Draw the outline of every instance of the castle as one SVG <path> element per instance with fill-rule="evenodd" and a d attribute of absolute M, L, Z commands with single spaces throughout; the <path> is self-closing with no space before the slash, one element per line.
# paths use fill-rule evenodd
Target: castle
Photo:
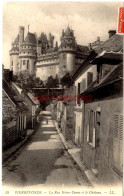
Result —
<path fill-rule="evenodd" d="M 62 30 L 62 34 L 60 39 L 60 43 L 59 47 L 57 41 L 54 45 L 54 37 L 50 32 L 48 37 L 45 33 L 41 33 L 41 34 L 38 38 L 36 34 L 35 34 L 28 31 L 28 32 L 25 38 L 24 34 L 24 27 L 20 26 L 19 29 L 19 33 L 15 40 L 11 43 L 12 47 L 10 51 L 10 70 L 13 70 L 14 75 L 18 75 L 21 72 L 27 71 L 29 74 L 39 78 L 44 81 L 45 81 L 51 74 L 54 78 L 57 74 L 59 78 L 63 77 L 67 72 L 71 73 L 77 69 L 81 64 L 87 56 L 89 53 L 89 47 L 87 46 L 78 45 L 76 41 L 76 39 L 74 35 L 74 31 L 68 26 L 66 30 Z"/>

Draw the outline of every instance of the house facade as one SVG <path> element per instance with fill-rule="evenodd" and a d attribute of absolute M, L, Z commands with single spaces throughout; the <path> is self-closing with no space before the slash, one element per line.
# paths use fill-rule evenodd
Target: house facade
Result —
<path fill-rule="evenodd" d="M 98 46 L 91 50 L 90 53 L 83 62 L 82 64 L 72 76 L 73 81 L 73 85 L 65 90 L 65 96 L 69 90 L 72 89 L 72 95 L 79 95 L 81 99 L 77 99 L 74 103 L 62 101 L 57 103 L 57 119 L 62 132 L 66 140 L 71 140 L 77 147 L 81 149 L 80 154 L 83 160 L 82 164 L 84 164 L 89 170 L 99 181 L 102 185 L 105 184 L 122 184 L 123 154 L 122 150 L 123 126 L 123 82 L 123 37 L 124 36 L 109 32 L 109 39 L 102 43 Z M 69 122 L 70 130 L 66 127 Z M 89 95 L 91 99 L 87 99 Z M 71 115 L 71 120 L 68 119 Z"/>
<path fill-rule="evenodd" d="M 39 100 L 35 98 L 35 97 L 31 92 L 27 92 L 23 89 L 22 88 L 20 85 L 21 84 L 13 83 L 13 87 L 16 91 L 21 97 L 24 101 L 25 102 L 28 109 L 27 118 L 27 128 L 32 129 L 34 129 L 37 122 L 37 117 L 40 111 L 40 104 Z"/>
<path fill-rule="evenodd" d="M 80 94 L 85 95 L 92 94 L 92 101 L 88 102 L 84 101 L 84 114 L 83 141 L 82 154 L 83 160 L 86 165 L 98 178 L 100 182 L 105 183 L 112 183 L 119 184 L 122 182 L 123 156 L 122 148 L 123 128 L 123 112 L 122 108 L 123 104 L 123 81 L 122 83 L 123 75 L 123 59 L 122 42 L 123 44 L 122 37 L 123 36 L 115 34 L 106 41 L 96 48 L 97 55 L 91 62 L 91 66 L 96 64 L 97 68 L 97 78 L 85 91 Z"/>
<path fill-rule="evenodd" d="M 3 149 L 5 149 L 12 145 L 19 140 L 24 138 L 25 136 L 26 138 L 27 130 L 27 113 L 28 109 L 25 104 L 20 98 L 17 94 L 12 88 L 10 79 L 12 74 L 9 70 L 4 70 L 3 76 L 3 80 L 2 97 L 2 108 L 3 114 L 2 112 L 3 119 L 2 117 L 3 125 L 3 132 L 2 136 L 3 140 L 2 145 L 3 145 Z"/>

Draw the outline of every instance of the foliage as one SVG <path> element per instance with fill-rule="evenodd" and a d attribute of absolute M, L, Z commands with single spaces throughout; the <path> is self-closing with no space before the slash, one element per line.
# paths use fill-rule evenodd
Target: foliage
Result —
<path fill-rule="evenodd" d="M 52 75 L 50 76 L 49 76 L 46 83 L 46 87 L 49 88 L 55 88 L 59 86 L 59 80 L 57 74 L 55 78 L 54 79 Z"/>
<path fill-rule="evenodd" d="M 60 83 L 63 87 L 64 86 L 68 87 L 72 86 L 73 82 L 71 75 L 68 73 L 66 74 L 61 78 Z"/>
<path fill-rule="evenodd" d="M 40 87 L 44 87 L 44 84 L 42 80 L 39 79 L 41 78 L 36 78 L 32 75 L 30 75 L 27 73 L 20 73 L 18 76 L 14 75 L 13 77 L 13 81 L 19 83 L 22 87 L 23 88 L 26 90 L 29 89 Z"/>

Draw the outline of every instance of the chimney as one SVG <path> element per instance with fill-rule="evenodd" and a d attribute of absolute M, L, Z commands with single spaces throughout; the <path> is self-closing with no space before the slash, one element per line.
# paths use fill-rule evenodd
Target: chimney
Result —
<path fill-rule="evenodd" d="M 3 72 L 3 77 L 7 82 L 11 82 L 13 78 L 13 71 L 11 71 L 8 69 L 4 69 Z"/>
<path fill-rule="evenodd" d="M 97 40 L 97 42 L 100 42 L 100 37 L 98 35 Z"/>
<path fill-rule="evenodd" d="M 109 32 L 109 38 L 110 38 L 114 35 L 116 34 L 116 30 L 109 30 L 108 34 Z"/>
<path fill-rule="evenodd" d="M 90 51 L 91 49 L 92 51 L 92 46 L 90 42 L 88 45 Z"/>
<path fill-rule="evenodd" d="M 23 41 L 24 43 L 24 28 L 25 27 L 21 26 L 19 28 L 19 47 L 22 43 Z"/>

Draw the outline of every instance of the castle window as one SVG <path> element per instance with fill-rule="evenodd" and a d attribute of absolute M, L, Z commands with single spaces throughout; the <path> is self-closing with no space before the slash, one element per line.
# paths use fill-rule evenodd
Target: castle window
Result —
<path fill-rule="evenodd" d="M 23 60 L 23 65 L 25 65 L 25 60 Z"/>
<path fill-rule="evenodd" d="M 29 69 L 29 60 L 27 60 L 27 69 Z"/>
<path fill-rule="evenodd" d="M 50 68 L 51 70 L 51 67 Z"/>
<path fill-rule="evenodd" d="M 13 60 L 12 62 L 12 67 L 13 65 Z"/>
<path fill-rule="evenodd" d="M 66 54 L 63 54 L 63 59 L 67 58 L 66 57 Z"/>

